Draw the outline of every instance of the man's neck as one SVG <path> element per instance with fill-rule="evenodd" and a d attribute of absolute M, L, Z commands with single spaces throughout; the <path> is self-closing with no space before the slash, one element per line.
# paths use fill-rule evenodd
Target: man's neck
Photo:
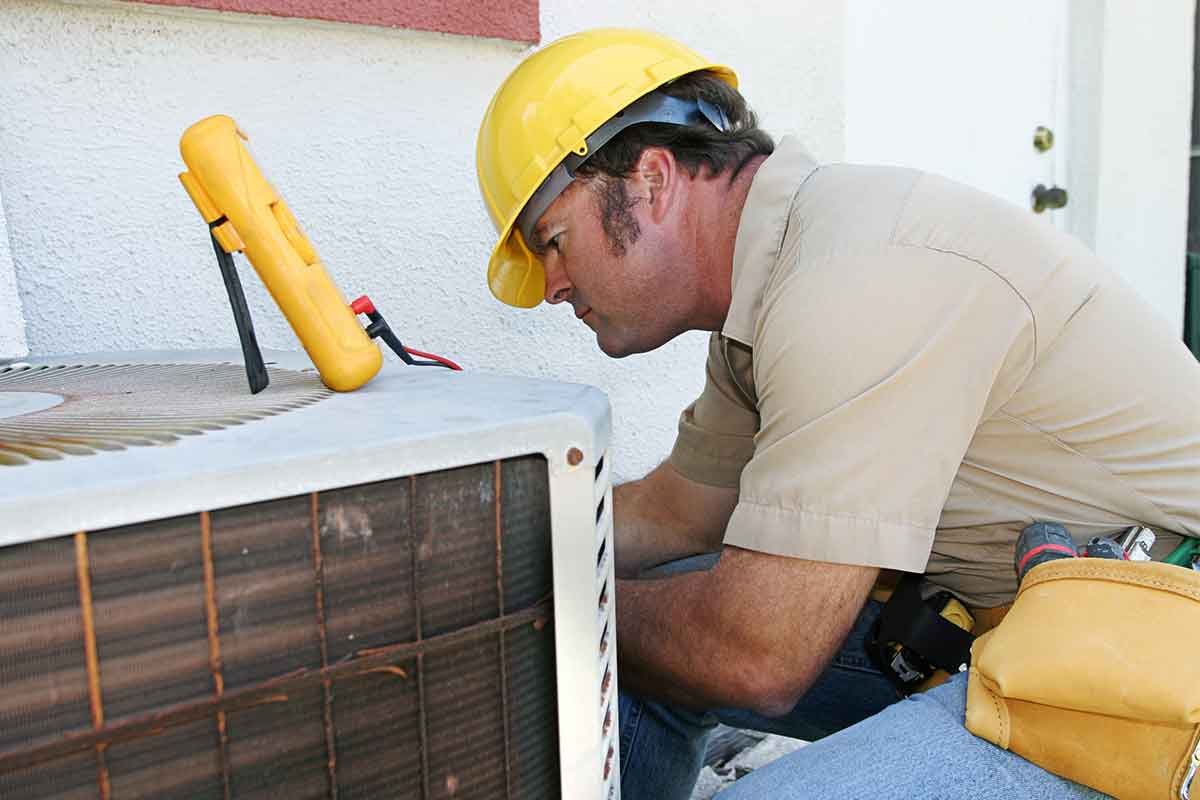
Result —
<path fill-rule="evenodd" d="M 723 325 L 731 303 L 733 262 L 737 234 L 745 204 L 754 176 L 767 156 L 758 156 L 745 165 L 732 182 L 727 173 L 702 179 L 703 183 L 697 187 L 703 199 L 697 205 L 696 234 L 695 238 L 700 284 L 701 303 L 697 311 L 696 329 L 719 331 Z"/>

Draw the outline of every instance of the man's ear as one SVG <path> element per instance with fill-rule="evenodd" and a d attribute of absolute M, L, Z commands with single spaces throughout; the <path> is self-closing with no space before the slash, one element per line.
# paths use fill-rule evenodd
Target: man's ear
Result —
<path fill-rule="evenodd" d="M 679 167 L 671 151 L 662 147 L 651 146 L 644 149 L 638 159 L 631 177 L 631 195 L 648 198 L 648 208 L 652 221 L 661 222 L 674 202 L 679 191 Z"/>

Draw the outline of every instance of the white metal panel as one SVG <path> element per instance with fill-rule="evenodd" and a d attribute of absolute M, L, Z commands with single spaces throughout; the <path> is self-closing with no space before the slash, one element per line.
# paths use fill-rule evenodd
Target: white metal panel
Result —
<path fill-rule="evenodd" d="M 600 800 L 619 797 L 619 766 L 615 618 L 615 582 L 611 558 L 603 570 L 603 586 L 597 591 L 597 538 L 593 533 L 599 524 L 606 552 L 613 553 L 611 517 L 603 514 L 597 523 L 596 486 L 602 487 L 607 507 L 611 507 L 611 487 L 607 484 L 608 457 L 598 479 L 595 474 L 596 454 L 588 453 L 589 468 L 550 468 L 551 525 L 555 533 L 553 543 L 558 694 L 560 731 L 571 732 L 559 738 L 563 799 Z M 606 626 L 610 632 L 607 651 L 601 655 L 600 646 Z M 611 710 L 612 720 L 605 731 L 605 712 Z"/>
<path fill-rule="evenodd" d="M 0 546 L 84 530 L 95 530 L 147 520 L 534 453 L 545 454 L 552 470 L 589 472 L 608 445 L 610 422 L 608 401 L 600 390 L 582 385 L 388 363 L 375 379 L 358 391 L 333 396 L 314 405 L 244 425 L 186 438 L 171 446 L 140 447 L 0 468 Z M 164 361 L 238 361 L 240 354 L 228 352 L 113 354 L 36 359 L 34 363 L 155 363 Z M 307 366 L 306 358 L 292 354 L 268 353 L 266 359 L 284 366 Z M 566 465 L 567 451 L 578 447 L 585 459 L 576 466 Z"/>
<path fill-rule="evenodd" d="M 561 794 L 571 800 L 619 800 L 619 728 L 617 699 L 609 404 L 602 392 L 587 386 L 390 364 L 364 388 L 235 428 L 189 437 L 169 446 L 149 446 L 0 468 L 0 546 L 83 530 L 96 529 L 536 453 L 547 458 L 550 503 Z M 236 362 L 236 352 L 120 354 L 37 359 L 37 364 Z M 267 352 L 267 362 L 296 369 L 308 366 L 302 355 Z M 12 405 L 10 420 L 41 411 L 45 404 Z"/>

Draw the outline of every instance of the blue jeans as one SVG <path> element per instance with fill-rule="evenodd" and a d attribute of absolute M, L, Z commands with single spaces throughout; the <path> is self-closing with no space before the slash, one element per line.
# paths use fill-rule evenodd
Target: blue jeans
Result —
<path fill-rule="evenodd" d="M 967 676 L 961 675 L 929 692 L 900 701 L 895 688 L 867 656 L 865 641 L 882 605 L 868 601 L 843 645 L 827 669 L 788 715 L 772 719 L 739 709 L 700 713 L 638 698 L 621 692 L 619 699 L 622 800 L 688 800 L 702 765 L 707 739 L 719 721 L 732 726 L 760 730 L 809 740 L 813 743 L 745 777 L 720 794 L 719 800 L 880 799 L 964 800 L 1078 798 L 1097 799 L 1107 796 L 1056 776 L 971 734 L 964 726 Z"/>
<path fill-rule="evenodd" d="M 721 793 L 716 800 L 794 800 L 814 798 L 836 798 L 840 800 L 999 800 L 1103 800 L 1109 796 L 1057 776 L 970 733 L 964 726 L 967 676 L 961 673 L 943 685 L 895 704 L 875 716 L 799 750 L 749 774 Z M 637 794 L 625 800 L 637 800 Z"/>

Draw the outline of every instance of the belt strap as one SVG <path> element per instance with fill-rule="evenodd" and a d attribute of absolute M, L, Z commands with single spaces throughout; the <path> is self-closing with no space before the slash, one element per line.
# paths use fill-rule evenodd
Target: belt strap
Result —
<path fill-rule="evenodd" d="M 900 642 L 925 658 L 930 664 L 954 673 L 960 671 L 960 666 L 970 663 L 970 649 L 975 637 L 936 613 L 923 599 L 920 592 L 921 576 L 909 573 L 902 577 L 897 587 L 881 612 L 878 640 L 882 642 Z"/>

